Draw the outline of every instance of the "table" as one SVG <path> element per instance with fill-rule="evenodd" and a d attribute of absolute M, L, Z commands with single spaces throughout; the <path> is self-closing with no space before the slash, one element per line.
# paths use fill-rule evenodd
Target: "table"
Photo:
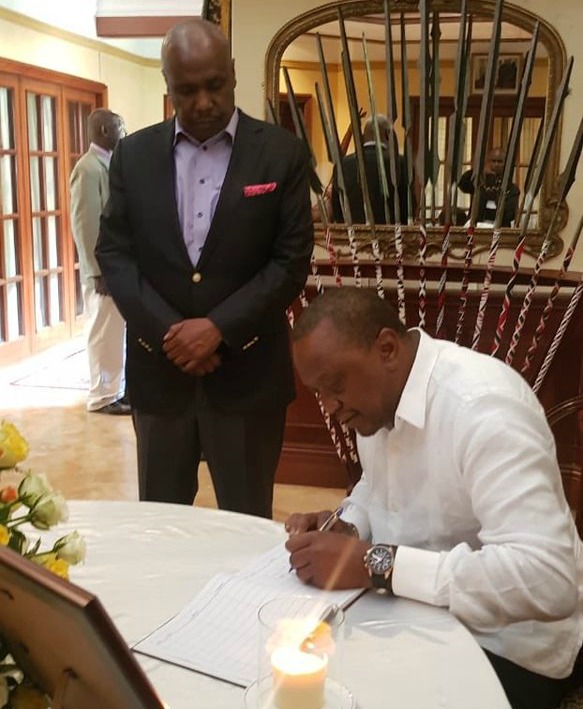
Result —
<path fill-rule="evenodd" d="M 286 538 L 282 525 L 268 520 L 215 510 L 161 503 L 69 501 L 70 520 L 45 535 L 56 538 L 76 528 L 88 543 L 86 564 L 71 569 L 71 581 L 97 594 L 128 644 L 134 643 L 179 611 L 216 572 L 235 572 L 257 555 Z M 360 709 L 380 709 L 404 707 L 408 709 L 509 709 L 509 705 L 491 666 L 468 630 L 447 611 L 404 599 L 388 598 L 368 593 L 347 610 L 343 681 L 354 693 Z M 163 700 L 173 709 L 238 709 L 243 707 L 243 689 L 200 674 L 136 654 L 139 661 Z"/>

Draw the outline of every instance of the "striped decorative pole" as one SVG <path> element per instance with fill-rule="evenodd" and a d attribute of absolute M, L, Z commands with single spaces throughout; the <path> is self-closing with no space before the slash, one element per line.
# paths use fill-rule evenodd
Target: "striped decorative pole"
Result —
<path fill-rule="evenodd" d="M 564 314 L 558 329 L 549 348 L 537 377 L 533 386 L 533 390 L 536 394 L 540 388 L 553 359 L 572 316 L 583 294 L 583 278 L 577 286 L 571 297 L 568 307 Z"/>
<path fill-rule="evenodd" d="M 460 302 L 456 327 L 455 343 L 460 343 L 468 300 L 467 293 L 469 288 L 470 274 L 472 264 L 475 233 L 475 226 L 478 220 L 479 197 L 483 179 L 483 173 L 491 124 L 495 88 L 497 73 L 502 21 L 503 0 L 496 0 L 492 31 L 492 35 L 486 68 L 476 143 L 476 147 L 472 169 L 474 187 L 466 238 L 466 247 L 463 272 L 460 293 Z"/>
<path fill-rule="evenodd" d="M 396 256 L 397 278 L 397 300 L 399 319 L 406 326 L 405 288 L 403 260 L 403 252 L 402 229 L 401 224 L 398 222 L 395 226 L 395 244 Z"/>
<path fill-rule="evenodd" d="M 421 194 L 420 205 L 420 209 L 421 217 L 419 225 L 419 288 L 418 305 L 419 327 L 424 329 L 426 324 L 426 302 L 427 298 L 426 279 L 426 271 L 427 233 L 425 221 L 425 210 L 426 206 L 425 199 L 425 191 L 423 190 Z"/>
<path fill-rule="evenodd" d="M 521 369 L 521 373 L 524 374 L 529 370 L 534 356 L 538 348 L 538 345 L 546 327 L 546 323 L 554 306 L 554 302 L 561 288 L 561 282 L 570 265 L 572 259 L 580 236 L 583 230 L 583 216 L 580 220 L 570 245 L 565 253 L 562 265 L 559 274 L 558 274 L 536 329 L 530 346 L 526 355 L 525 360 Z"/>
<path fill-rule="evenodd" d="M 478 310 L 472 342 L 472 349 L 476 350 L 479 344 L 490 288 L 495 260 L 499 244 L 506 205 L 508 191 L 512 183 L 512 176 L 514 172 L 524 117 L 527 98 L 532 78 L 538 40 L 539 26 L 537 22 L 533 33 L 521 82 L 519 95 L 515 108 L 510 137 L 507 148 L 498 197 L 498 201 L 493 228 L 493 233 L 491 243 Z"/>
<path fill-rule="evenodd" d="M 534 201 L 541 188 L 545 170 L 549 157 L 553 140 L 558 128 L 563 105 L 568 92 L 568 87 L 573 65 L 573 58 L 571 57 L 568 63 L 560 85 L 557 91 L 556 97 L 541 151 L 541 156 L 533 174 L 531 191 L 525 199 L 525 215 L 521 227 L 520 237 L 513 256 L 513 271 L 507 283 L 502 307 L 498 320 L 491 353 L 494 357 L 500 348 L 503 334 L 510 310 L 510 297 L 517 278 L 521 259 L 525 247 L 528 227 L 533 209 Z"/>
<path fill-rule="evenodd" d="M 511 340 L 510 346 L 505 360 L 507 364 L 511 365 L 520 338 L 537 284 L 539 275 L 546 257 L 551 238 L 559 213 L 560 207 L 564 203 L 575 180 L 576 172 L 583 147 L 583 117 L 579 126 L 577 135 L 571 149 L 565 169 L 560 177 L 556 206 L 554 210 L 530 280 L 529 286 L 523 302 Z"/>

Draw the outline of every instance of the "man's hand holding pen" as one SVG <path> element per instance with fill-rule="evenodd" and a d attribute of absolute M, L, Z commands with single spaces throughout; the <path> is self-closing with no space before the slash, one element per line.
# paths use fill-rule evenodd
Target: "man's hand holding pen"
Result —
<path fill-rule="evenodd" d="M 340 518 L 340 509 L 333 511 L 327 510 L 303 514 L 299 513 L 292 514 L 285 522 L 285 530 L 291 536 L 310 531 L 330 531 L 351 536 L 358 536 L 356 528 L 352 525 L 345 522 Z"/>
<path fill-rule="evenodd" d="M 299 578 L 305 583 L 328 589 L 365 588 L 371 586 L 371 581 L 364 567 L 363 558 L 370 545 L 368 541 L 359 539 L 355 532 L 355 527 L 340 519 L 341 509 L 334 512 L 326 511 L 304 514 L 292 514 L 284 524 L 289 536 L 286 547 L 290 554 L 290 563 Z"/>

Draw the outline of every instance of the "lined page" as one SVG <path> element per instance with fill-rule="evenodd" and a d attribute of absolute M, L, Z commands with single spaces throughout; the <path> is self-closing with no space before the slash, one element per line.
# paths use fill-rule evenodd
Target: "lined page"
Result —
<path fill-rule="evenodd" d="M 282 543 L 264 554 L 237 574 L 221 574 L 213 577 L 193 600 L 176 616 L 135 645 L 135 651 L 222 679 L 241 686 L 247 686 L 257 678 L 259 630 L 257 615 L 260 607 L 269 600 L 286 596 L 294 597 L 294 611 L 299 610 L 298 605 L 305 604 L 305 615 L 317 613 L 332 603 L 344 607 L 360 594 L 362 590 L 338 591 L 322 591 L 305 585 L 298 580 L 295 573 L 289 573 L 289 555 Z"/>

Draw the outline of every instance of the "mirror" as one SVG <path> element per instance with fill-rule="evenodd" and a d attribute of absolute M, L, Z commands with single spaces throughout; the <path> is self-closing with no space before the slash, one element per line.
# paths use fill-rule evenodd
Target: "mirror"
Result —
<path fill-rule="evenodd" d="M 417 253 L 418 223 L 424 219 L 428 237 L 428 255 L 441 252 L 444 220 L 451 220 L 450 256 L 463 259 L 472 198 L 470 192 L 476 185 L 480 198 L 475 210 L 476 231 L 474 253 L 489 250 L 497 198 L 491 194 L 500 186 L 504 158 L 508 148 L 529 47 L 538 17 L 516 6 L 503 7 L 496 69 L 492 77 L 490 130 L 480 129 L 488 61 L 494 27 L 495 3 L 484 0 L 467 0 L 467 16 L 471 29 L 465 62 L 466 107 L 457 132 L 451 119 L 456 104 L 459 73 L 460 1 L 440 0 L 430 3 L 426 25 L 421 22 L 419 3 L 411 0 L 344 0 L 311 10 L 286 25 L 272 40 L 267 57 L 266 96 L 278 121 L 293 129 L 289 98 L 284 73 L 286 69 L 313 153 L 313 162 L 321 182 L 337 205 L 326 210 L 335 242 L 346 241 L 346 214 L 338 209 L 339 178 L 330 156 L 322 116 L 315 83 L 325 95 L 318 45 L 320 41 L 328 76 L 338 135 L 347 155 L 360 152 L 350 134 L 355 122 L 343 69 L 339 8 L 343 17 L 358 109 L 369 119 L 376 113 L 391 116 L 390 81 L 394 84 L 393 134 L 400 156 L 395 164 L 404 170 L 405 192 L 409 178 L 409 198 L 404 200 L 408 218 L 402 218 L 405 252 Z M 521 129 L 517 138 L 515 162 L 506 185 L 500 248 L 515 248 L 522 224 L 527 230 L 526 251 L 537 256 L 554 212 L 559 168 L 560 122 L 546 156 L 541 188 L 531 206 L 525 196 L 532 188 L 533 167 L 540 161 L 545 132 L 550 124 L 556 93 L 567 63 L 562 43 L 552 27 L 540 20 L 538 41 L 532 61 L 532 77 L 525 98 Z M 374 208 L 369 212 L 384 255 L 391 256 L 394 210 L 381 217 Z M 563 245 L 559 235 L 567 220 L 568 209 L 563 203 L 553 224 L 546 257 L 560 254 Z M 352 208 L 358 218 L 348 222 L 365 241 L 371 232 L 371 220 L 363 217 L 362 181 L 359 174 L 361 210 Z M 471 184 L 478 145 L 484 145 L 482 181 Z M 459 148 L 458 169 L 448 170 L 447 154 L 453 137 Z M 380 137 L 386 151 L 388 141 L 378 133 L 364 133 L 365 121 L 357 122 L 366 144 Z M 376 167 L 376 177 L 366 179 L 371 206 L 381 178 Z M 387 71 L 387 23 L 392 37 L 393 71 Z M 425 80 L 420 60 L 421 47 L 427 47 Z M 419 156 L 418 144 L 428 145 L 425 166 Z M 324 224 L 317 224 L 317 238 L 324 240 Z M 321 206 L 315 220 L 322 221 Z M 388 6 L 390 23 L 384 21 Z M 436 75 L 431 72 L 435 56 Z"/>

